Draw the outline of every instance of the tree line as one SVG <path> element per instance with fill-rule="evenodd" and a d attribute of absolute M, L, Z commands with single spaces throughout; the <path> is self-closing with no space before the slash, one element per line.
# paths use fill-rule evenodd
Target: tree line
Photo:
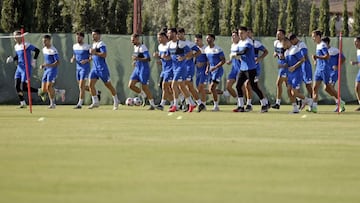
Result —
<path fill-rule="evenodd" d="M 336 36 L 335 27 L 335 17 L 330 16 L 329 0 L 321 0 L 320 6 L 316 7 L 315 2 L 311 0 L 180 0 L 142 0 L 142 26 L 143 34 L 154 35 L 165 26 L 170 27 L 183 27 L 189 33 L 212 33 L 225 36 L 230 35 L 233 30 L 241 25 L 252 27 L 256 36 L 274 36 L 278 28 L 301 35 L 308 35 L 313 29 L 320 29 L 328 36 Z M 114 34 L 133 34 L 133 0 L 0 0 L 1 13 L 0 28 L 1 32 L 10 32 L 21 27 L 30 32 L 43 33 L 63 32 L 68 33 L 78 31 L 90 32 L 92 28 L 100 28 L 103 33 Z M 343 36 L 355 36 L 360 34 L 360 0 L 356 0 L 356 5 L 352 12 L 354 20 L 353 33 L 349 33 L 348 18 L 347 0 L 343 0 Z"/>

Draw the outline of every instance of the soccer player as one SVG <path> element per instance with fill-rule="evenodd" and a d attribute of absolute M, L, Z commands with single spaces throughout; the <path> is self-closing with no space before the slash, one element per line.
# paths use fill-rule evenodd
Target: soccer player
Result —
<path fill-rule="evenodd" d="M 200 55 L 196 56 L 195 60 L 196 72 L 196 83 L 197 89 L 199 93 L 201 102 L 198 107 L 198 112 L 200 112 L 204 110 L 206 110 L 206 84 L 207 86 L 209 80 L 209 76 L 206 73 L 207 62 L 208 60 L 206 55 L 205 52 L 206 45 L 204 45 L 203 40 L 203 36 L 200 34 L 196 34 L 195 37 L 195 42 L 199 49 L 200 49 L 201 53 Z"/>
<path fill-rule="evenodd" d="M 261 72 L 261 67 L 260 62 L 268 55 L 268 51 L 265 47 L 260 41 L 256 40 L 253 39 L 253 32 L 251 28 L 248 28 L 249 38 L 253 40 L 254 46 L 255 57 L 256 69 L 257 74 L 256 75 L 255 80 L 255 84 L 259 85 L 259 81 Z M 245 110 L 247 111 L 251 111 L 252 109 L 252 97 L 253 97 L 252 93 L 252 89 L 249 83 L 249 81 L 246 81 L 245 84 L 245 88 L 247 100 L 247 104 Z M 259 55 L 260 51 L 263 54 Z M 265 96 L 264 92 L 263 95 Z"/>
<path fill-rule="evenodd" d="M 92 36 L 93 42 L 92 46 L 89 51 L 92 59 L 93 65 L 89 75 L 90 81 L 89 86 L 90 92 L 92 96 L 92 104 L 87 108 L 91 109 L 99 107 L 99 100 L 96 94 L 96 90 L 95 85 L 99 78 L 104 82 L 104 84 L 109 90 L 113 98 L 113 110 L 117 110 L 119 103 L 118 97 L 116 91 L 111 82 L 109 70 L 105 60 L 107 56 L 107 52 L 105 43 L 101 39 L 101 33 L 99 29 L 94 29 L 92 32 Z"/>
<path fill-rule="evenodd" d="M 357 50 L 357 60 L 355 61 L 350 61 L 351 65 L 358 65 L 356 66 L 360 67 L 360 36 L 359 36 L 355 38 L 354 39 L 354 43 L 355 47 Z M 359 106 L 360 104 L 360 68 L 359 70 L 355 80 L 355 90 L 356 96 L 358 100 Z M 360 111 L 360 106 L 354 110 L 356 111 Z"/>
<path fill-rule="evenodd" d="M 166 33 L 167 32 L 160 32 L 157 34 L 157 38 L 159 43 L 158 48 L 158 52 L 154 52 L 154 57 L 158 58 L 160 60 L 162 67 L 161 75 L 162 81 L 160 85 L 162 86 L 162 98 L 160 104 L 156 106 L 157 109 L 162 110 L 163 110 L 167 99 L 171 104 L 172 102 L 172 92 L 171 85 L 173 77 L 172 62 L 170 58 L 166 57 L 166 55 L 168 52 L 168 39 Z"/>
<path fill-rule="evenodd" d="M 57 49 L 52 45 L 51 40 L 51 36 L 49 35 L 44 35 L 42 40 L 44 46 L 42 50 L 44 57 L 44 63 L 40 65 L 40 69 L 44 69 L 44 73 L 43 74 L 41 87 L 42 93 L 41 91 L 41 96 L 43 96 L 43 94 L 48 93 L 49 98 L 50 102 L 49 109 L 54 109 L 56 108 L 55 97 L 55 93 L 61 94 L 62 99 L 63 103 L 65 99 L 64 94 L 65 96 L 65 90 L 61 89 L 55 89 L 54 86 L 55 80 L 57 76 L 58 70 L 58 65 L 60 64 L 59 59 L 59 57 Z"/>
<path fill-rule="evenodd" d="M 304 42 L 299 40 L 296 35 L 297 34 L 289 34 L 289 39 L 292 44 L 300 48 L 301 53 L 305 56 L 305 61 L 301 64 L 302 76 L 303 82 L 304 82 L 308 93 L 308 97 L 312 98 L 313 92 L 312 90 L 313 86 L 312 82 L 313 78 L 312 72 L 312 68 L 308 55 L 308 50 L 307 46 Z M 311 106 L 308 107 L 311 108 Z"/>
<path fill-rule="evenodd" d="M 22 42 L 21 33 L 20 31 L 16 31 L 12 34 L 14 35 L 14 39 L 16 43 L 14 47 L 15 51 L 15 55 L 14 57 L 10 56 L 8 57 L 7 62 L 8 63 L 15 61 L 17 65 L 17 69 L 16 69 L 14 77 L 15 81 L 15 87 L 20 101 L 20 105 L 19 108 L 25 108 L 26 106 L 26 102 L 24 98 L 24 92 L 28 91 L 26 72 L 25 57 L 24 50 L 24 46 Z M 36 59 L 37 59 L 40 52 L 38 48 L 31 44 L 27 42 L 25 42 L 25 51 L 27 59 L 27 64 L 29 73 L 29 77 L 31 77 L 32 71 L 36 63 Z M 31 87 L 30 86 L 30 91 L 33 93 L 38 93 L 39 90 L 35 88 Z M 31 52 L 35 52 L 34 53 L 33 59 L 31 59 L 32 55 L 31 56 Z"/>
<path fill-rule="evenodd" d="M 195 43 L 189 40 L 186 40 L 185 36 L 185 32 L 184 28 L 180 28 L 177 35 L 178 39 L 186 42 L 188 47 L 191 49 L 191 53 L 192 53 L 189 58 L 186 59 L 186 66 L 187 72 L 186 79 L 185 83 L 194 100 L 195 100 L 198 105 L 201 104 L 201 99 L 200 101 L 198 93 L 194 86 L 193 82 L 193 78 L 195 74 L 195 69 L 194 58 L 195 58 L 202 53 Z M 188 110 L 188 106 L 187 104 L 184 110 L 185 112 Z"/>
<path fill-rule="evenodd" d="M 89 51 L 90 47 L 90 45 L 84 42 L 84 36 L 85 36 L 83 32 L 77 32 L 76 35 L 76 39 L 77 43 L 73 45 L 73 55 L 69 62 L 73 63 L 76 62 L 76 76 L 78 84 L 79 90 L 79 99 L 77 105 L 73 108 L 76 109 L 81 109 L 83 104 L 84 100 L 85 91 L 89 91 L 89 86 L 85 84 L 88 78 L 90 70 L 90 63 L 91 59 Z M 97 95 L 100 101 L 100 96 L 101 92 L 99 91 L 98 90 Z"/>
<path fill-rule="evenodd" d="M 304 108 L 306 104 L 307 104 L 313 101 L 312 100 L 308 98 L 305 97 L 300 91 L 302 80 L 302 69 L 301 65 L 306 61 L 306 57 L 301 50 L 301 48 L 292 44 L 288 38 L 286 38 L 282 41 L 284 49 L 286 49 L 285 56 L 285 62 L 284 67 L 288 68 L 288 90 L 290 93 L 289 97 L 291 104 L 292 102 L 293 110 L 289 113 L 299 113 L 299 108 L 297 104 L 296 103 L 296 98 L 298 98 L 302 99 L 302 105 L 300 109 Z"/>
<path fill-rule="evenodd" d="M 338 78 L 338 69 L 339 55 L 340 53 L 338 48 L 330 46 L 330 39 L 329 37 L 325 37 L 321 40 L 325 42 L 328 48 L 328 51 L 330 56 L 329 60 L 330 72 L 330 82 L 333 86 L 335 90 L 335 83 L 337 82 Z M 341 58 L 342 56 L 341 65 L 345 62 L 346 59 L 344 55 L 342 53 Z M 334 110 L 334 112 L 338 112 L 338 104 Z"/>
<path fill-rule="evenodd" d="M 255 56 L 253 42 L 248 36 L 248 31 L 247 27 L 239 27 L 239 34 L 240 40 L 238 44 L 238 51 L 230 56 L 235 57 L 240 56 L 241 63 L 240 67 L 240 71 L 236 86 L 238 95 L 238 107 L 232 111 L 237 112 L 245 112 L 244 105 L 244 96 L 243 98 L 244 93 L 242 88 L 247 79 L 249 81 L 251 86 L 260 99 L 261 105 L 261 113 L 268 112 L 267 101 L 262 92 L 259 88 L 255 81 L 256 73 L 256 69 Z"/>
<path fill-rule="evenodd" d="M 322 41 L 321 36 L 322 38 L 322 32 L 318 30 L 316 30 L 312 32 L 312 37 L 313 41 L 317 44 L 316 49 L 316 54 L 311 56 L 316 66 L 316 68 L 314 76 L 314 81 L 315 81 L 313 89 L 313 104 L 311 110 L 313 113 L 317 113 L 317 109 L 318 95 L 319 87 L 323 81 L 325 85 L 325 89 L 328 94 L 336 98 L 336 103 L 340 102 L 340 107 L 341 112 L 345 111 L 345 102 L 341 100 L 338 96 L 336 91 L 333 86 L 330 82 L 330 71 L 329 60 L 330 56 L 326 43 Z"/>
<path fill-rule="evenodd" d="M 229 66 L 231 63 L 231 70 L 228 75 L 226 83 L 226 89 L 230 95 L 231 96 L 236 99 L 237 98 L 237 94 L 235 89 L 233 89 L 233 85 L 234 85 L 237 79 L 240 69 L 240 63 L 239 57 L 235 57 L 231 58 L 230 56 L 230 60 L 226 62 Z M 237 29 L 233 31 L 232 30 L 232 34 L 231 38 L 232 42 L 230 51 L 231 55 L 232 53 L 236 53 L 238 50 L 238 44 L 240 39 L 238 34 L 238 30 Z"/>
<path fill-rule="evenodd" d="M 147 98 L 150 104 L 150 106 L 148 110 L 155 110 L 155 105 L 154 100 L 150 91 L 148 84 L 149 84 L 150 72 L 150 65 L 149 67 L 150 56 L 149 52 L 146 46 L 140 42 L 140 38 L 139 40 L 140 35 L 134 33 L 131 37 L 131 42 L 133 43 L 134 47 L 134 51 L 132 57 L 134 69 L 130 77 L 130 81 L 129 82 L 128 87 L 136 93 L 140 95 L 141 98 L 143 98 L 143 102 L 145 102 L 145 98 Z M 141 83 L 141 89 L 135 85 L 139 82 Z"/>
<path fill-rule="evenodd" d="M 215 35 L 211 34 L 207 34 L 206 40 L 208 45 L 205 49 L 205 53 L 207 57 L 208 61 L 206 72 L 207 74 L 211 74 L 211 79 L 210 77 L 211 82 L 209 88 L 209 89 L 213 96 L 214 104 L 212 111 L 220 111 L 219 107 L 218 94 L 217 89 L 216 91 L 217 86 L 220 82 L 224 72 L 223 67 L 222 67 L 225 62 L 225 58 L 223 50 L 219 46 L 215 45 Z"/>
<path fill-rule="evenodd" d="M 190 95 L 185 83 L 187 73 L 186 66 L 186 59 L 191 59 L 192 55 L 191 49 L 189 48 L 185 42 L 177 39 L 177 28 L 171 28 L 167 31 L 168 39 L 170 40 L 168 44 L 168 53 L 167 55 L 171 58 L 172 62 L 173 72 L 174 76 L 173 78 L 172 85 L 174 104 L 169 110 L 169 112 L 174 112 L 178 110 L 178 102 L 179 92 L 181 91 L 185 98 L 186 104 L 189 104 L 188 112 L 192 112 L 196 106 Z"/>
<path fill-rule="evenodd" d="M 274 51 L 275 49 L 273 56 L 278 58 L 278 75 L 276 83 L 277 89 L 276 102 L 274 105 L 270 106 L 275 109 L 280 109 L 282 93 L 282 84 L 285 84 L 287 87 L 287 76 L 288 72 L 286 67 L 285 69 L 283 66 L 285 57 L 284 56 L 285 49 L 283 48 L 282 41 L 284 40 L 285 36 L 285 30 L 281 29 L 278 29 L 276 35 L 277 39 L 274 43 Z M 290 95 L 289 91 L 288 94 Z"/>

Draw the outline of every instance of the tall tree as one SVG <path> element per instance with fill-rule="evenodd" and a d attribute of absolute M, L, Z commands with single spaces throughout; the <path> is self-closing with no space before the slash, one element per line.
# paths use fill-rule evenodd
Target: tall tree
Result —
<path fill-rule="evenodd" d="M 198 33 L 204 33 L 204 15 L 203 10 L 205 1 L 203 0 L 196 0 L 196 16 L 195 20 L 196 18 L 195 32 Z"/>
<path fill-rule="evenodd" d="M 91 18 L 88 17 L 91 16 L 91 12 L 90 7 L 91 7 L 91 3 L 92 2 L 84 0 L 86 1 L 77 1 L 74 18 L 73 17 L 74 29 L 75 31 L 79 31 L 90 32 L 93 27 L 92 26 Z"/>
<path fill-rule="evenodd" d="M 133 6 L 133 0 L 128 0 L 129 10 L 126 20 L 127 30 L 127 34 L 129 34 L 133 33 L 133 18 L 134 14 L 133 9 L 134 4 Z"/>
<path fill-rule="evenodd" d="M 258 35 L 263 35 L 264 26 L 263 17 L 263 2 L 261 1 L 256 1 L 255 8 L 255 20 L 253 30 L 255 35 L 260 36 Z"/>
<path fill-rule="evenodd" d="M 72 8 L 72 3 L 67 1 L 63 1 L 63 6 L 61 12 L 62 19 L 63 25 L 62 30 L 60 31 L 68 33 L 72 32 L 73 29 L 72 24 L 72 14 L 74 10 L 73 6 Z"/>
<path fill-rule="evenodd" d="M 224 20 L 223 18 L 224 23 L 222 23 L 223 27 L 222 25 L 221 31 L 221 35 L 231 35 L 232 28 L 228 25 L 231 25 L 231 14 L 232 4 L 232 0 L 226 0 L 225 9 Z"/>
<path fill-rule="evenodd" d="M 353 30 L 353 36 L 356 36 L 360 35 L 360 0 L 356 0 L 353 17 L 354 17 Z"/>
<path fill-rule="evenodd" d="M 278 24 L 278 28 L 280 28 L 284 29 L 285 27 L 285 14 L 286 2 L 285 4 L 284 0 L 279 0 L 279 9 Z"/>
<path fill-rule="evenodd" d="M 297 26 L 297 10 L 298 4 L 297 0 L 289 0 L 287 6 L 287 11 L 286 28 L 286 32 L 289 33 L 298 33 Z"/>
<path fill-rule="evenodd" d="M 319 23 L 319 29 L 323 32 L 324 36 L 329 36 L 330 34 L 330 24 L 329 26 L 330 20 L 330 12 L 329 1 L 327 0 L 321 0 L 320 6 Z"/>
<path fill-rule="evenodd" d="M 36 12 L 35 17 L 36 15 L 36 32 L 45 33 L 43 32 L 48 32 L 49 24 L 47 19 L 49 19 L 50 4 L 49 3 L 47 0 L 38 0 L 37 3 Z"/>
<path fill-rule="evenodd" d="M 48 24 L 47 32 L 56 32 L 63 31 L 63 19 L 61 15 L 61 12 L 63 4 L 59 4 L 59 0 L 52 0 L 50 4 Z"/>
<path fill-rule="evenodd" d="M 146 35 L 154 34 L 151 31 L 152 27 L 151 29 L 151 22 L 150 15 L 146 10 L 144 13 L 143 11 L 142 18 L 142 33 Z"/>
<path fill-rule="evenodd" d="M 271 6 L 270 0 L 262 0 L 263 16 L 263 24 L 264 22 L 263 29 L 263 34 L 261 35 L 267 36 L 271 35 L 271 26 L 272 28 L 270 21 L 271 18 L 270 13 L 271 15 L 271 9 L 270 4 Z"/>
<path fill-rule="evenodd" d="M 109 19 L 114 19 L 109 21 L 109 25 L 108 30 L 109 28 L 109 33 L 118 34 L 126 34 L 127 32 L 126 19 L 128 12 L 129 9 L 128 0 L 114 0 L 111 4 L 109 11 Z"/>
<path fill-rule="evenodd" d="M 318 14 L 315 2 L 313 0 L 310 12 L 310 18 L 309 31 L 309 35 L 311 35 L 312 31 L 316 29 L 317 29 L 317 12 Z"/>
<path fill-rule="evenodd" d="M 170 24 L 169 22 L 171 28 L 172 27 L 177 27 L 178 25 L 178 20 L 179 22 L 178 15 L 179 5 L 179 1 L 177 0 L 171 0 L 171 9 Z"/>
<path fill-rule="evenodd" d="M 252 25 L 252 18 L 253 20 L 252 11 L 252 0 L 246 0 L 244 8 L 244 17 L 242 25 L 247 27 L 251 27 Z"/>
<path fill-rule="evenodd" d="M 204 22 L 205 32 L 210 33 L 217 35 L 220 33 L 219 26 L 219 19 L 220 15 L 219 10 L 219 1 L 217 0 L 209 0 L 205 2 L 205 11 Z"/>
<path fill-rule="evenodd" d="M 241 13 L 240 10 L 241 4 L 241 0 L 233 0 L 232 3 L 231 20 L 231 24 L 230 22 L 231 28 L 231 30 L 233 30 L 237 28 L 240 24 Z"/>
<path fill-rule="evenodd" d="M 347 0 L 344 0 L 343 17 L 343 28 L 342 32 L 344 33 L 342 33 L 344 37 L 349 37 L 349 27 L 348 23 L 349 19 L 347 7 Z"/>
<path fill-rule="evenodd" d="M 331 18 L 330 23 L 330 35 L 328 36 L 333 37 L 337 36 L 336 28 L 336 24 L 337 18 L 340 18 L 337 16 L 335 16 Z"/>
<path fill-rule="evenodd" d="M 307 0 L 298 0 L 297 19 L 297 26 L 298 32 L 296 33 L 300 36 L 303 35 L 307 35 L 309 31 L 310 13 L 309 11 L 311 11 L 311 2 Z M 302 6 L 299 6 L 300 5 Z"/>
<path fill-rule="evenodd" d="M 12 0 L 4 0 L 2 5 L 1 16 L 1 21 L 2 29 L 6 32 L 13 32 L 15 27 L 15 2 Z"/>

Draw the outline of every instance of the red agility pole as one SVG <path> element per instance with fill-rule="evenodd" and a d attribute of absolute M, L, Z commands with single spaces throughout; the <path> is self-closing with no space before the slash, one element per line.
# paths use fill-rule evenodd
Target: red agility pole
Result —
<path fill-rule="evenodd" d="M 25 65 L 26 73 L 27 83 L 28 95 L 29 105 L 30 113 L 32 113 L 32 99 L 31 90 L 30 77 L 30 73 L 29 69 L 27 56 L 26 49 L 24 34 L 24 30 L 25 29 L 21 28 L 22 46 L 23 44 L 24 54 Z"/>
<path fill-rule="evenodd" d="M 338 103 L 337 101 L 338 108 L 338 115 L 339 113 L 340 115 L 341 109 L 340 105 L 341 106 L 340 102 L 341 103 L 340 99 L 341 97 L 340 98 L 341 92 L 341 75 L 342 53 L 342 32 L 340 32 L 339 39 L 339 50 L 338 67 L 338 71 L 337 69 L 338 73 Z"/>

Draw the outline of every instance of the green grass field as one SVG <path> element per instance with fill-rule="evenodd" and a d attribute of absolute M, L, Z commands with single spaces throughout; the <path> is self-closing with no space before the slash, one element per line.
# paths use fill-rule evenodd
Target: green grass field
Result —
<path fill-rule="evenodd" d="M 360 203 L 360 113 L 354 112 L 355 106 L 347 106 L 347 112 L 339 115 L 331 112 L 334 106 L 319 106 L 319 114 L 302 112 L 295 115 L 288 114 L 291 106 L 283 106 L 279 111 L 273 110 L 265 114 L 258 113 L 259 106 L 255 106 L 255 111 L 248 113 L 231 113 L 232 106 L 221 106 L 221 112 L 184 113 L 179 111 L 171 115 L 165 111 L 148 111 L 141 107 L 131 107 L 121 106 L 118 111 L 112 111 L 112 106 L 105 106 L 92 110 L 85 109 L 73 110 L 71 106 L 58 105 L 56 110 L 49 110 L 44 106 L 34 106 L 32 114 L 15 106 L 0 106 L 0 202 L 5 203 L 120 203 L 240 203 Z"/>

